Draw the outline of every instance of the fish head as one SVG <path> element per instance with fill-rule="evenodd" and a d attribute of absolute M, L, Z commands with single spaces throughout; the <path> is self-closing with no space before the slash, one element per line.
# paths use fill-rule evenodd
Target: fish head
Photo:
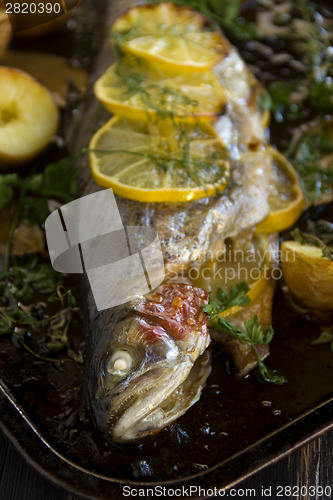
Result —
<path fill-rule="evenodd" d="M 207 326 L 207 317 L 201 307 L 209 300 L 206 291 L 186 285 L 172 284 L 161 286 L 132 307 L 121 321 L 116 321 L 108 338 L 95 362 L 94 370 L 95 384 L 90 384 L 89 405 L 94 417 L 96 424 L 107 440 L 118 442 L 134 441 L 156 433 L 184 413 L 200 397 L 201 391 L 210 372 L 210 358 L 208 354 L 203 355 L 210 341 Z"/>

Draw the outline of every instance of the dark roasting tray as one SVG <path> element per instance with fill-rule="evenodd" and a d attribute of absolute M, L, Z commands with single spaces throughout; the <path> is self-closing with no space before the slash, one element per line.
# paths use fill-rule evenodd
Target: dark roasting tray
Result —
<path fill-rule="evenodd" d="M 233 487 L 259 470 L 274 463 L 290 453 L 297 448 L 316 438 L 333 427 L 333 401 L 332 397 L 312 408 L 251 445 L 244 448 L 210 469 L 179 480 L 154 482 L 132 481 L 123 481 L 104 476 L 79 466 L 58 451 L 48 440 L 40 429 L 28 417 L 23 406 L 19 405 L 7 387 L 1 381 L 0 388 L 0 396 L 1 416 L 0 425 L 2 430 L 29 464 L 33 466 L 41 475 L 56 485 L 74 493 L 93 499 L 100 499 L 121 498 L 124 485 L 143 488 L 152 488 L 156 486 L 179 487 L 189 488 L 195 486 L 208 489 L 216 487 L 216 489 Z M 193 494 L 192 498 L 200 498 Z"/>
<path fill-rule="evenodd" d="M 216 344 L 213 349 L 213 369 L 201 398 L 171 429 L 162 431 L 159 435 L 140 445 L 113 446 L 104 444 L 94 432 L 85 409 L 83 387 L 83 367 L 68 359 L 58 365 L 35 363 L 30 354 L 14 345 L 10 338 L 0 338 L 0 428 L 26 460 L 44 477 L 59 487 L 91 499 L 121 498 L 124 485 L 149 489 L 156 487 L 188 488 L 197 486 L 206 489 L 225 489 L 233 486 L 333 428 L 333 357 L 328 345 L 310 345 L 320 332 L 319 326 L 294 311 L 279 286 L 274 300 L 273 323 L 276 334 L 270 348 L 271 354 L 267 362 L 268 367 L 277 369 L 289 382 L 281 387 L 263 384 L 254 372 L 241 382 L 236 382 L 227 357 Z M 313 215 L 333 219 L 333 204 L 322 210 L 313 211 Z M 87 0 L 88 8 L 102 11 L 103 1 Z M 79 328 L 73 334 L 76 345 L 83 345 L 83 335 Z M 50 37 L 50 47 L 55 47 L 57 41 Z M 60 50 L 66 54 L 66 43 Z M 195 493 L 190 498 L 200 498 Z M 91 46 L 98 48 L 98 41 Z"/>
<path fill-rule="evenodd" d="M 212 374 L 199 402 L 181 418 L 171 431 L 163 431 L 156 440 L 159 447 L 157 454 L 153 443 L 149 443 L 141 450 L 128 446 L 106 450 L 109 455 L 109 468 L 115 470 L 108 472 L 103 464 L 85 463 L 85 447 L 90 446 L 95 436 L 87 435 L 87 421 L 82 422 L 82 437 L 73 441 L 73 450 L 69 449 L 70 438 L 67 433 L 81 433 L 77 423 L 73 423 L 76 412 L 61 419 L 61 412 L 68 412 L 68 378 L 70 370 L 78 399 L 71 404 L 81 404 L 84 409 L 80 384 L 80 372 L 72 362 L 62 365 L 60 379 L 65 387 L 60 387 L 64 403 L 55 402 L 54 388 L 55 372 L 54 367 L 43 369 L 44 375 L 40 381 L 28 376 L 31 366 L 27 366 L 27 354 L 23 376 L 27 376 L 28 382 L 17 384 L 12 379 L 12 387 L 5 380 L 3 352 L 1 357 L 0 405 L 1 409 L 0 426 L 21 454 L 45 477 L 58 486 L 93 499 L 120 498 L 125 485 L 146 488 L 157 486 L 217 488 L 226 488 L 236 485 L 257 471 L 273 463 L 327 431 L 333 428 L 333 365 L 331 352 L 327 345 L 311 346 L 313 325 L 304 320 L 295 322 L 295 316 L 279 291 L 275 302 L 274 325 L 277 333 L 271 349 L 270 363 L 289 380 L 282 388 L 260 383 L 255 374 L 240 383 L 228 374 L 228 361 L 224 354 L 217 351 L 214 357 Z M 120 464 L 114 465 L 112 461 L 113 455 L 116 462 L 123 459 L 129 471 L 142 457 L 149 464 L 150 458 L 156 470 L 156 479 L 150 476 L 136 478 L 128 472 L 126 478 Z M 222 457 L 206 468 L 194 470 L 192 462 L 198 460 L 197 448 L 205 444 L 209 449 L 206 458 L 210 455 Z M 170 451 L 169 465 L 162 457 L 158 465 L 155 457 L 163 454 L 171 442 L 174 454 Z M 185 472 L 179 478 L 170 465 L 182 463 Z M 213 430 L 224 429 L 227 437 L 215 436 Z M 178 439 L 179 432 L 190 437 L 190 441 Z M 9 362 L 7 357 L 7 367 L 18 363 L 18 357 Z M 49 381 L 44 380 L 48 375 L 52 381 L 52 387 L 48 388 Z M 59 432 L 64 432 L 64 440 L 59 439 Z M 225 446 L 217 446 L 225 439 Z M 168 478 L 163 480 L 163 470 Z M 216 397 L 220 390 L 221 398 Z"/>

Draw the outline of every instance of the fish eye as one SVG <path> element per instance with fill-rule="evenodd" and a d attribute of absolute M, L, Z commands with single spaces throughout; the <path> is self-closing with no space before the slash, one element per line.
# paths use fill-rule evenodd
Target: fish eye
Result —
<path fill-rule="evenodd" d="M 136 350 L 126 346 L 119 346 L 108 350 L 101 362 L 101 380 L 102 386 L 105 390 L 109 390 L 121 382 L 131 373 L 137 368 L 140 363 L 139 354 Z"/>
<path fill-rule="evenodd" d="M 130 353 L 126 350 L 122 349 L 117 349 L 119 350 L 114 351 L 112 355 L 109 359 L 107 363 L 106 370 L 109 374 L 123 377 L 128 374 L 131 370 L 133 365 L 134 360 Z"/>

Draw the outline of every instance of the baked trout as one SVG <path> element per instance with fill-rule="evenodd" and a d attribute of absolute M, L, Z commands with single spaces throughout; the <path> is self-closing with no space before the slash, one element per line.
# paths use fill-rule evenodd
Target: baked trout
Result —
<path fill-rule="evenodd" d="M 207 330 L 207 319 L 201 308 L 208 300 L 207 292 L 191 285 L 189 271 L 193 265 L 200 265 L 209 254 L 211 258 L 220 251 L 226 238 L 242 238 L 244 231 L 251 231 L 269 212 L 272 161 L 265 148 L 265 136 L 256 101 L 259 86 L 233 48 L 215 70 L 223 85 L 228 98 L 225 114 L 215 124 L 229 151 L 232 164 L 232 184 L 222 194 L 184 203 L 142 203 L 116 197 L 118 207 L 124 226 L 140 226 L 154 228 L 159 236 L 165 261 L 166 277 L 164 284 L 145 297 L 139 297 L 125 305 L 97 312 L 91 292 L 87 287 L 87 342 L 86 387 L 87 403 L 96 426 L 106 438 L 119 442 L 133 441 L 155 433 L 175 420 L 197 401 L 210 371 L 209 355 L 207 350 L 210 340 Z M 86 132 L 92 123 L 103 123 L 107 120 L 105 111 L 93 99 L 81 124 L 81 133 L 74 131 L 79 140 L 74 147 L 78 149 L 88 142 L 91 136 Z M 92 180 L 88 166 L 83 165 L 80 195 L 90 194 L 100 189 Z M 244 359 L 243 374 L 254 365 L 255 356 L 244 343 L 230 339 L 228 343 L 239 351 L 246 349 L 246 356 L 237 359 Z M 97 64 L 95 79 L 111 64 L 109 40 L 106 41 Z M 110 26 L 117 14 L 111 2 Z M 125 1 L 120 8 L 126 9 Z"/>

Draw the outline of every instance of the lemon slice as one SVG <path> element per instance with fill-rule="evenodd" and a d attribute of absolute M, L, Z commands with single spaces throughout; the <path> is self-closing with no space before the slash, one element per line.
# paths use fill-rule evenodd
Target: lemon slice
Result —
<path fill-rule="evenodd" d="M 210 70 L 200 73 L 168 73 L 143 61 L 128 56 L 119 60 L 108 69 L 95 83 L 94 90 L 97 97 L 110 112 L 134 120 L 147 121 L 158 117 L 162 118 L 181 119 L 187 121 L 210 120 L 224 111 L 225 97 L 223 89 L 217 78 Z"/>
<path fill-rule="evenodd" d="M 291 293 L 301 305 L 311 310 L 326 311 L 333 311 L 333 262 L 326 257 L 322 257 L 322 249 L 312 245 L 304 245 L 295 241 L 284 241 L 281 246 L 281 261 L 283 276 Z"/>
<path fill-rule="evenodd" d="M 58 110 L 48 90 L 27 73 L 13 68 L 2 66 L 0 70 L 0 161 L 9 164 L 17 164 L 26 162 L 34 157 L 47 146 L 57 129 L 59 118 Z"/>
<path fill-rule="evenodd" d="M 226 188 L 229 177 L 229 163 L 225 147 L 212 126 L 208 124 L 194 125 L 183 127 L 175 127 L 169 122 L 158 122 L 154 124 L 136 122 L 113 116 L 93 137 L 90 143 L 89 159 L 92 175 L 97 184 L 113 189 L 116 194 L 129 199 L 144 202 L 176 202 L 197 199 L 211 195 Z"/>
<path fill-rule="evenodd" d="M 272 155 L 273 161 L 273 187 L 269 197 L 270 211 L 268 215 L 256 228 L 256 233 L 273 233 L 282 231 L 292 226 L 302 213 L 304 205 L 304 199 L 303 194 L 299 180 L 298 175 L 292 166 L 285 157 L 272 147 L 268 147 L 267 152 Z"/>
<path fill-rule="evenodd" d="M 186 7 L 177 6 L 171 3 L 163 3 L 158 5 L 145 5 L 130 9 L 125 15 L 117 19 L 112 28 L 111 35 L 115 42 L 125 51 L 167 67 L 177 68 L 183 70 L 192 70 L 196 71 L 210 69 L 228 52 L 229 44 L 218 29 L 211 26 L 203 15 Z"/>

